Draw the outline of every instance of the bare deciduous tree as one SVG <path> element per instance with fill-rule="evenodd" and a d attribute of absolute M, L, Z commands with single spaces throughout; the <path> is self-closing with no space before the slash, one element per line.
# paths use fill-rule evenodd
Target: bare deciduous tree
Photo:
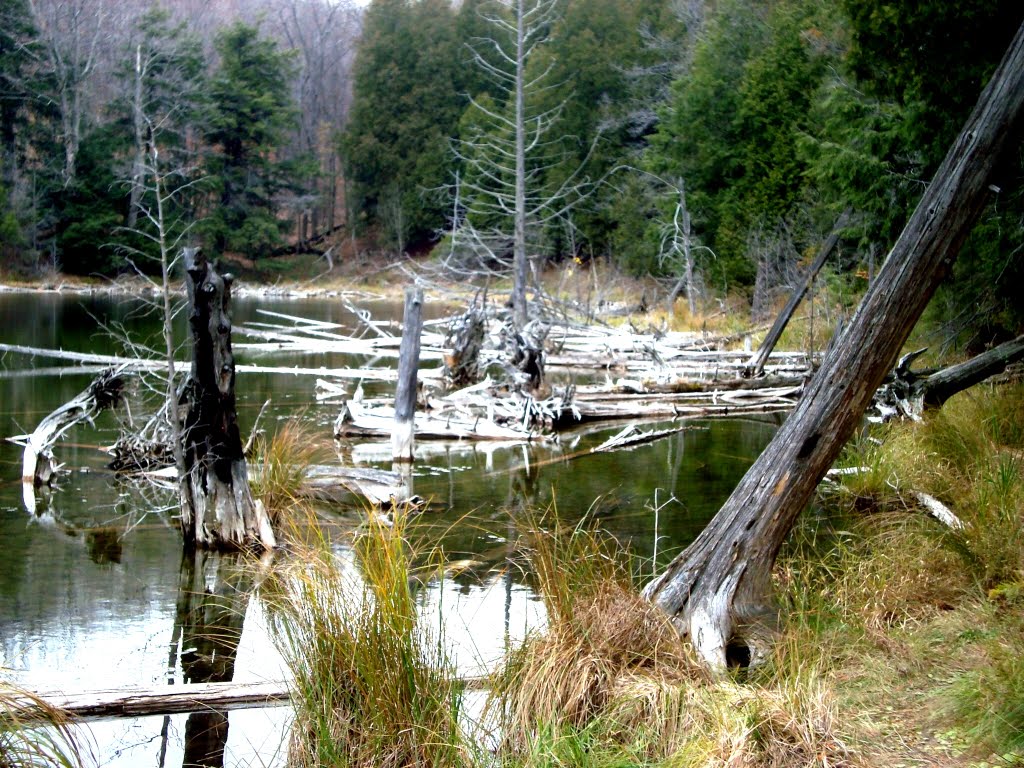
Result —
<path fill-rule="evenodd" d="M 482 5 L 481 12 L 495 34 L 471 41 L 473 60 L 501 96 L 502 103 L 470 95 L 475 122 L 455 144 L 456 157 L 464 168 L 455 189 L 457 204 L 452 223 L 453 251 L 464 245 L 475 257 L 474 270 L 485 266 L 507 272 L 510 254 L 513 285 L 511 300 L 515 325 L 520 329 L 527 323 L 527 285 L 530 275 L 530 245 L 536 245 L 534 234 L 566 216 L 594 185 L 582 175 L 586 159 L 552 189 L 545 184 L 545 172 L 560 160 L 551 133 L 561 114 L 565 101 L 552 106 L 541 105 L 541 96 L 556 84 L 551 83 L 552 61 L 537 72 L 529 66 L 544 45 L 560 10 L 556 0 L 515 0 Z M 458 267 L 451 259 L 449 266 Z"/>

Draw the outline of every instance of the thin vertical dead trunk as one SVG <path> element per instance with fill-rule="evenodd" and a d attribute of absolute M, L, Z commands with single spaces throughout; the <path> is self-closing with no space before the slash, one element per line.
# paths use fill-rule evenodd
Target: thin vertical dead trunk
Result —
<path fill-rule="evenodd" d="M 513 321 L 517 330 L 523 329 L 528 321 L 526 290 L 528 271 L 526 248 L 526 178 L 525 155 L 525 108 L 524 85 L 525 72 L 524 33 L 524 0 L 517 0 L 516 11 L 515 112 L 515 169 L 513 267 L 514 278 L 512 299 Z"/>
<path fill-rule="evenodd" d="M 421 288 L 411 287 L 406 290 L 403 321 L 403 333 L 400 346 L 397 387 L 394 414 L 394 425 L 392 435 L 392 453 L 394 461 L 405 462 L 412 462 L 414 458 L 414 421 L 417 393 L 418 362 L 420 351 L 420 341 L 422 326 L 422 315 L 423 293 Z"/>

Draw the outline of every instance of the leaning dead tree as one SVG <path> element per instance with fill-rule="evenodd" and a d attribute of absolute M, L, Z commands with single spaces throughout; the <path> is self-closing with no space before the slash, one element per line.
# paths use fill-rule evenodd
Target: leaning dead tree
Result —
<path fill-rule="evenodd" d="M 668 613 L 709 668 L 723 669 L 731 658 L 757 660 L 764 651 L 757 628 L 772 617 L 769 595 L 771 570 L 780 549 L 817 486 L 863 418 L 866 409 L 940 281 L 944 278 L 985 204 L 991 180 L 1005 150 L 1019 137 L 1024 119 L 1024 30 L 1022 26 L 880 272 L 868 291 L 838 345 L 830 351 L 793 412 L 708 526 L 662 573 L 645 587 L 644 594 Z"/>
<path fill-rule="evenodd" d="M 185 265 L 192 347 L 192 365 L 183 393 L 188 409 L 183 432 L 185 474 L 179 480 L 181 507 L 181 526 L 186 547 L 211 549 L 274 548 L 275 539 L 267 512 L 251 493 L 235 407 L 235 370 L 230 338 L 231 328 L 229 313 L 231 274 L 219 275 L 197 248 L 185 248 L 182 253 Z"/>
<path fill-rule="evenodd" d="M 765 365 L 793 315 L 840 239 L 840 235 L 848 220 L 851 211 L 846 210 L 838 218 L 830 234 L 820 249 L 816 258 L 782 310 L 779 314 L 758 350 L 747 364 L 743 374 L 747 377 L 756 377 L 762 375 Z"/>

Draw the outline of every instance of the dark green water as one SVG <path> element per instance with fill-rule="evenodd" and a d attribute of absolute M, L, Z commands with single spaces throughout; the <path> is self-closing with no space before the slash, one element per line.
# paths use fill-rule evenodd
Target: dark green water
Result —
<path fill-rule="evenodd" d="M 185 573 L 171 497 L 118 480 L 103 468 L 108 457 L 97 449 L 117 437 L 114 418 L 103 414 L 94 427 L 77 427 L 55 450 L 70 471 L 31 515 L 22 500 L 20 447 L 0 443 L 0 538 L 6 545 L 0 565 L 0 662 L 9 676 L 32 688 L 77 690 L 180 681 L 189 674 L 195 638 L 182 628 L 183 596 L 203 592 L 204 568 Z M 518 571 L 504 566 L 524 523 L 522 509 L 557 507 L 561 520 L 573 522 L 586 514 L 641 555 L 664 561 L 686 544 L 712 515 L 777 428 L 776 417 L 759 420 L 708 421 L 655 443 L 616 453 L 584 455 L 623 425 L 563 440 L 559 446 L 422 446 L 414 470 L 415 492 L 432 501 L 415 532 L 443 543 L 446 551 L 473 564 L 458 577 L 427 588 L 420 597 L 426 614 L 443 616 L 447 636 L 461 668 L 470 673 L 496 660 L 506 643 L 544 621 L 539 606 Z M 121 351 L 104 328 L 121 328 L 155 346 L 156 319 L 139 300 L 0 294 L 0 342 L 107 354 Z M 4 437 L 33 430 L 38 420 L 85 388 L 93 376 L 50 371 L 70 364 L 9 353 L 0 360 L 0 426 Z M 181 717 L 102 722 L 93 727 L 102 765 L 182 765 L 186 731 L 200 726 Z M 266 398 L 272 401 L 262 425 L 270 430 L 298 415 L 329 435 L 338 408 L 314 402 L 314 377 L 282 374 L 238 374 L 238 411 L 245 434 Z M 225 765 L 281 765 L 288 712 L 280 709 L 230 713 Z M 226 673 L 238 680 L 283 678 L 280 660 L 267 636 L 258 600 L 234 608 L 245 620 Z M 353 317 L 338 301 L 238 299 L 234 309 L 234 324 L 269 320 L 257 308 L 352 325 Z M 362 366 L 369 360 L 337 355 L 276 356 L 235 350 L 237 362 L 311 367 Z M 344 444 L 338 450 L 347 462 L 391 468 L 385 453 L 368 444 Z M 368 304 L 376 317 L 398 317 L 400 307 Z M 340 521 L 358 519 L 358 509 L 326 509 Z M 370 394 L 387 393 L 384 385 L 366 385 Z"/>

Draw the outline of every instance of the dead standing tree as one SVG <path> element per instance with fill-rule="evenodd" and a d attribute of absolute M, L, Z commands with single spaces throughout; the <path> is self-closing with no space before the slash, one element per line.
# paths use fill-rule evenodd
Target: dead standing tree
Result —
<path fill-rule="evenodd" d="M 192 366 L 184 391 L 188 407 L 183 433 L 185 474 L 180 478 L 181 524 L 186 548 L 224 549 L 273 548 L 276 543 L 269 518 L 262 504 L 252 498 L 237 419 L 234 393 L 235 369 L 230 340 L 231 327 L 229 313 L 231 275 L 218 275 L 197 248 L 184 248 L 183 254 L 190 311 L 189 319 L 192 337 Z"/>
<path fill-rule="evenodd" d="M 821 480 L 859 424 L 873 396 L 984 207 L 991 178 L 1005 148 L 1020 134 L 1024 112 L 1024 30 L 1022 26 L 967 122 L 861 304 L 839 344 L 828 355 L 793 412 L 705 530 L 643 592 L 669 614 L 709 668 L 723 669 L 731 648 L 739 659 L 757 659 L 764 650 L 757 638 L 758 619 L 769 614 L 770 573 L 779 550 Z"/>

